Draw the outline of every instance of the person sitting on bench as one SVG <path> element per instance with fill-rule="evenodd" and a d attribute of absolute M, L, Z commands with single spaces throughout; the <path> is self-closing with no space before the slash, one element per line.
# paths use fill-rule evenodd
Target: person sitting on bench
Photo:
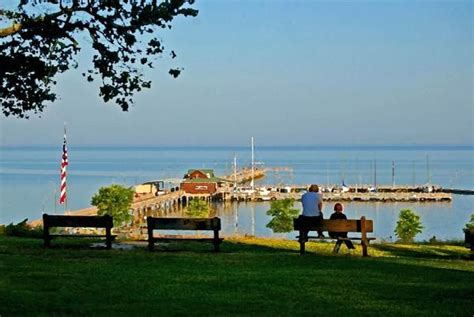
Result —
<path fill-rule="evenodd" d="M 300 215 L 300 218 L 305 218 L 310 219 L 316 223 L 314 224 L 320 224 L 323 219 L 322 206 L 322 196 L 320 192 L 319 194 L 319 189 L 318 185 L 313 184 L 305 194 L 303 194 L 301 200 L 303 208 L 302 215 Z M 322 231 L 318 231 L 318 238 L 324 238 Z"/>
<path fill-rule="evenodd" d="M 334 206 L 334 212 L 330 217 L 331 220 L 340 219 L 347 220 L 346 216 L 343 212 L 344 208 L 342 204 L 337 202 Z M 351 240 L 338 240 L 336 243 L 335 252 L 337 253 L 343 241 L 349 249 L 355 249 L 355 248 Z M 341 238 L 347 238 L 347 232 L 329 232 L 329 236 L 334 239 Z"/>

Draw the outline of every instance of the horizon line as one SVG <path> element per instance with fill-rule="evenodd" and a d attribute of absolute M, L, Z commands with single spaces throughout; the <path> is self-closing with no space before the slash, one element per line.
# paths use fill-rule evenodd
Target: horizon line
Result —
<path fill-rule="evenodd" d="M 291 145 L 285 144 L 281 145 L 275 144 L 257 144 L 256 147 L 261 148 L 330 148 L 334 149 L 341 148 L 442 148 L 469 148 L 474 149 L 474 144 L 433 144 L 425 143 L 423 144 L 301 144 Z M 140 145 L 120 144 L 75 144 L 68 143 L 68 147 L 85 148 L 164 148 L 175 149 L 192 148 L 249 148 L 251 144 L 237 145 L 224 145 L 220 144 L 214 145 L 158 145 L 144 144 Z M 14 145 L 10 144 L 0 144 L 0 148 L 6 149 L 23 148 L 45 148 L 61 146 L 62 148 L 62 141 L 61 144 L 18 144 Z"/>

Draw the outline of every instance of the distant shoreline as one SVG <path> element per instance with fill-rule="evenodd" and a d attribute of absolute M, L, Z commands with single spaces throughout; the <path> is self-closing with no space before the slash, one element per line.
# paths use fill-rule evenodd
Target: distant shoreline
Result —
<path fill-rule="evenodd" d="M 427 145 L 422 145 L 259 145 L 257 150 L 262 151 L 284 150 L 301 151 L 378 151 L 419 151 L 423 150 L 430 151 L 474 151 L 474 144 L 460 145 Z M 221 145 L 209 146 L 205 145 L 201 146 L 191 145 L 193 146 L 178 145 L 174 146 L 138 145 L 75 145 L 71 143 L 69 147 L 78 150 L 99 150 L 104 151 L 127 150 L 172 150 L 176 151 L 185 150 L 214 150 L 219 151 L 242 150 L 247 150 L 250 146 L 227 146 Z M 57 145 L 0 145 L 0 150 L 56 150 L 61 147 L 61 143 Z"/>

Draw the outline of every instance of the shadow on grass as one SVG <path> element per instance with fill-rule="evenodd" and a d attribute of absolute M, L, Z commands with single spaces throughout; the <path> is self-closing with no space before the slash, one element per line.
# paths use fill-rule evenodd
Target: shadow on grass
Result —
<path fill-rule="evenodd" d="M 469 260 L 469 250 L 461 246 L 447 245 L 443 244 L 439 245 L 421 244 L 406 245 L 386 243 L 387 244 L 371 244 L 369 248 L 369 258 L 398 257 L 421 259 L 460 260 Z M 221 245 L 219 254 L 248 254 L 263 255 L 267 254 L 299 255 L 299 245 L 297 241 L 292 240 L 267 239 L 248 237 L 226 238 Z M 59 238 L 52 241 L 50 248 L 44 248 L 43 241 L 39 239 L 18 238 L 8 239 L 2 239 L 1 251 L 8 253 L 15 249 L 30 252 L 40 249 L 50 252 L 62 251 L 79 251 L 96 250 L 102 253 L 111 253 L 105 249 L 105 242 L 100 239 L 69 239 Z M 211 242 L 172 241 L 156 243 L 154 253 L 184 253 L 211 254 L 215 253 Z M 322 257 L 361 258 L 361 246 L 356 243 L 356 250 L 350 252 L 343 246 L 338 254 L 331 253 L 335 243 L 327 242 L 307 242 L 306 247 L 306 257 L 318 256 Z M 146 241 L 119 241 L 113 244 L 113 251 L 129 252 L 132 248 L 137 252 L 148 252 Z"/>
<path fill-rule="evenodd" d="M 464 250 L 464 248 L 458 246 L 444 245 L 439 245 L 417 244 L 412 245 L 390 244 L 375 244 L 371 246 L 371 247 L 377 250 L 385 252 L 397 257 L 423 258 L 430 259 L 469 259 L 469 252 Z"/>

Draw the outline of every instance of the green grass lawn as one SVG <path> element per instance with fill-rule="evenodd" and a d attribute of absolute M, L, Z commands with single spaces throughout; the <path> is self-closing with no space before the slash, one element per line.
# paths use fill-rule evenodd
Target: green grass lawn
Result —
<path fill-rule="evenodd" d="M 221 253 L 213 253 L 211 244 L 172 244 L 152 253 L 142 248 L 130 250 L 111 250 L 91 249 L 84 240 L 53 240 L 53 249 L 43 249 L 42 240 L 0 237 L 0 313 L 2 317 L 17 315 L 128 315 L 319 315 L 344 316 L 364 315 L 383 316 L 474 316 L 474 262 L 466 260 L 469 251 L 461 246 L 443 245 L 437 246 L 384 244 L 371 246 L 368 259 L 360 257 L 360 247 L 352 255 L 344 247 L 338 255 L 331 255 L 332 243 L 307 243 L 308 254 L 300 257 L 296 241 L 245 238 L 239 239 L 227 239 L 223 244 Z"/>

